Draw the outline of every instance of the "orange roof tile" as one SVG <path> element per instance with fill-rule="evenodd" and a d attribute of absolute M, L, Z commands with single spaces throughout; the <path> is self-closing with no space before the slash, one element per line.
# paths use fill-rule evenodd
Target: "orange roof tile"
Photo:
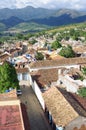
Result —
<path fill-rule="evenodd" d="M 61 93 L 56 87 L 51 87 L 49 90 L 44 93 L 43 94 L 44 99 L 47 107 L 49 111 L 50 111 L 55 122 L 59 127 L 61 125 L 64 126 L 66 125 L 80 115 L 78 115 L 78 114 L 69 103 Z"/>

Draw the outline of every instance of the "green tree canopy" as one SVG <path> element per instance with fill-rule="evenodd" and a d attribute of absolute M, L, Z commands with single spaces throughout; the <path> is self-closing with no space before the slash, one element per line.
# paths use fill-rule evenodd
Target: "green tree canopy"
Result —
<path fill-rule="evenodd" d="M 56 50 L 56 49 L 61 47 L 61 43 L 60 42 L 56 40 L 57 41 L 55 41 L 52 43 L 51 48 L 52 48 Z"/>
<path fill-rule="evenodd" d="M 70 45 L 66 46 L 68 47 L 62 47 L 62 49 L 59 53 L 60 55 L 66 57 L 66 58 L 70 58 L 75 57 L 75 53 Z"/>
<path fill-rule="evenodd" d="M 33 40 L 29 41 L 29 44 L 33 44 L 32 45 L 36 43 L 37 41 L 35 39 L 31 39 Z"/>
<path fill-rule="evenodd" d="M 78 94 L 82 97 L 86 97 L 86 88 L 84 87 L 78 90 Z"/>
<path fill-rule="evenodd" d="M 10 89 L 8 88 L 12 88 L 15 89 L 13 88 L 19 89 L 19 82 L 17 78 L 16 70 L 15 69 L 10 63 L 6 62 L 3 62 L 5 63 L 1 66 L 0 67 L 0 90 L 1 94 L 2 92 L 6 92 L 4 91 Z"/>
<path fill-rule="evenodd" d="M 43 60 L 44 59 L 44 55 L 40 52 L 36 52 L 36 57 L 35 55 L 36 60 Z"/>
<path fill-rule="evenodd" d="M 86 67 L 83 67 L 82 70 L 82 72 L 85 76 L 86 74 Z"/>

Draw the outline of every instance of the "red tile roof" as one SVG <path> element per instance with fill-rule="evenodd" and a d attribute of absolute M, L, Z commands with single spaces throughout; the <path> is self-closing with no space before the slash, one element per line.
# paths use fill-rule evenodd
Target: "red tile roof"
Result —
<path fill-rule="evenodd" d="M 10 106 L 0 106 L 0 130 L 15 130 L 13 129 L 18 130 L 23 130 L 22 124 L 21 117 L 19 109 L 19 106 L 17 105 L 12 106 L 8 105 Z"/>

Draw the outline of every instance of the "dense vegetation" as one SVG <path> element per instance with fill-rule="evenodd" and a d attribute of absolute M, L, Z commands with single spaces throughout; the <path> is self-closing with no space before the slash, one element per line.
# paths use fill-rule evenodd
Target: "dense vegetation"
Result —
<path fill-rule="evenodd" d="M 62 47 L 61 43 L 60 42 L 56 40 L 57 41 L 55 41 L 51 44 L 51 48 L 55 49 L 56 50 L 58 48 Z"/>
<path fill-rule="evenodd" d="M 19 82 L 17 78 L 16 70 L 15 69 L 10 63 L 6 62 L 4 62 L 4 64 L 0 66 L 0 93 L 6 92 L 4 91 L 11 89 L 9 88 L 15 89 L 13 88 L 19 89 Z"/>
<path fill-rule="evenodd" d="M 78 90 L 78 94 L 82 97 L 86 97 L 86 87 L 84 87 Z"/>
<path fill-rule="evenodd" d="M 43 60 L 44 59 L 44 55 L 40 52 L 36 52 L 35 58 L 37 59 L 35 60 Z"/>
<path fill-rule="evenodd" d="M 86 67 L 84 67 L 82 68 L 82 72 L 86 77 Z"/>
<path fill-rule="evenodd" d="M 68 45 L 67 47 L 63 46 L 65 47 L 62 47 L 61 51 L 59 53 L 60 55 L 66 57 L 66 58 L 70 58 L 75 57 L 75 54 L 71 46 Z"/>

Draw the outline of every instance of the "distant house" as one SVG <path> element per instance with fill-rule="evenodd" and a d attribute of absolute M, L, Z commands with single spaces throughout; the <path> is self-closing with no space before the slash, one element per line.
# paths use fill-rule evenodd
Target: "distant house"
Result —
<path fill-rule="evenodd" d="M 23 55 L 22 54 L 22 49 L 18 48 L 14 49 L 10 49 L 9 52 L 11 55 L 11 57 L 15 57 Z"/>
<path fill-rule="evenodd" d="M 0 62 L 5 62 L 3 61 L 9 60 L 10 56 L 10 54 L 8 53 L 2 53 L 4 54 L 0 55 Z"/>
<path fill-rule="evenodd" d="M 28 68 L 16 68 L 17 76 L 18 74 L 18 79 L 19 81 L 23 80 L 28 81 L 28 72 L 29 74 Z"/>
<path fill-rule="evenodd" d="M 18 81 L 19 79 L 19 84 L 22 85 L 23 85 L 24 82 L 27 86 L 29 83 L 29 71 L 27 67 L 25 67 L 25 65 L 21 67 L 17 67 L 16 69 L 17 75 Z"/>
<path fill-rule="evenodd" d="M 61 69 L 58 70 L 58 76 L 57 85 L 60 86 L 61 86 L 67 90 L 68 92 L 77 93 L 77 91 L 80 89 L 78 88 L 85 87 L 86 85 L 86 80 L 81 81 L 80 78 L 79 80 L 80 74 L 78 73 L 82 73 L 77 69 L 71 68 L 73 69 L 65 69 L 64 68 L 63 73 Z"/>
<path fill-rule="evenodd" d="M 31 77 L 34 82 L 35 80 L 41 90 L 42 91 L 46 90 L 47 89 L 52 86 L 57 84 L 58 74 L 58 69 L 56 68 L 52 69 L 44 69 L 36 71 L 30 73 L 31 75 Z M 31 82 L 29 79 L 30 83 L 31 83 Z"/>

